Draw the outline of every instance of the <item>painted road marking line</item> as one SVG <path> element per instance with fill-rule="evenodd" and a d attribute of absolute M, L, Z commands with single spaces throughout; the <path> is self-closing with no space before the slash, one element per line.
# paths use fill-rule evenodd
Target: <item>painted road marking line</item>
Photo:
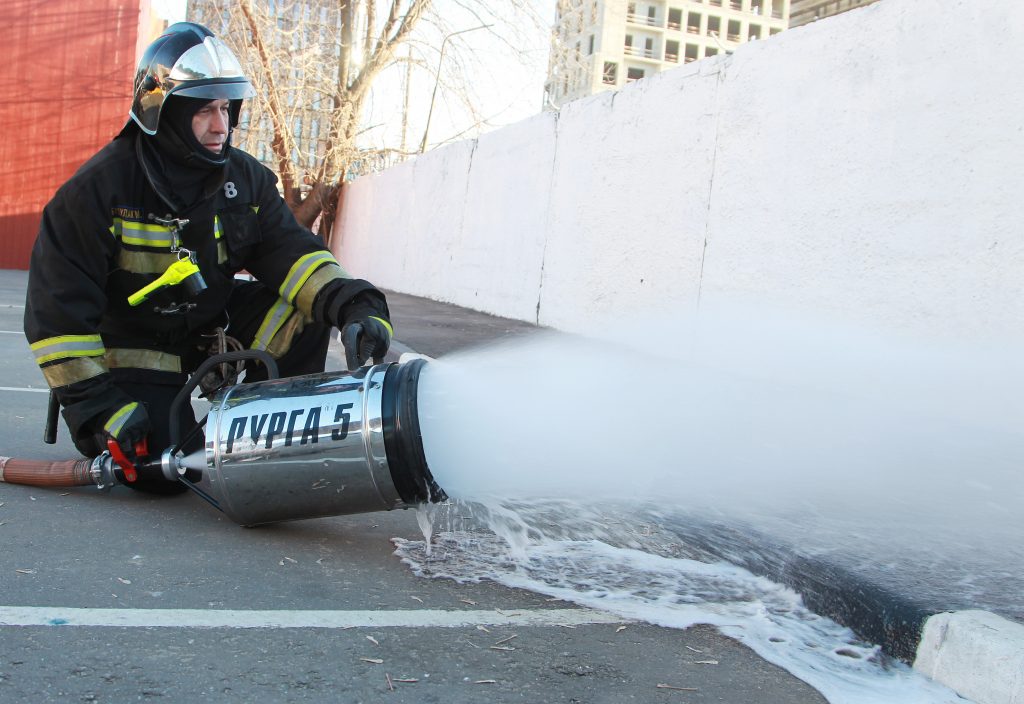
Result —
<path fill-rule="evenodd" d="M 440 627 L 445 628 L 475 626 L 569 626 L 622 623 L 629 620 L 608 613 L 584 609 L 437 610 L 392 610 L 382 611 L 360 610 L 213 610 L 191 609 L 121 609 L 54 607 L 8 607 L 0 607 L 0 626 L 42 626 L 218 628 L 283 628 Z"/>
<path fill-rule="evenodd" d="M 25 333 L 22 331 L 12 331 L 0 330 L 0 334 L 8 334 L 15 335 L 24 336 Z"/>

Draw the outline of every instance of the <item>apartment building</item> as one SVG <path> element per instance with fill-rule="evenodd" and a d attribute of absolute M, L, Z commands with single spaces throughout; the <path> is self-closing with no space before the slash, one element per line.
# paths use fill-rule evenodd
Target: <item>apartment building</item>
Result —
<path fill-rule="evenodd" d="M 878 0 L 792 0 L 789 26 L 794 27 L 806 24 L 821 19 L 876 2 Z"/>
<path fill-rule="evenodd" d="M 569 101 L 605 90 L 614 90 L 628 83 L 676 66 L 730 51 L 740 44 L 773 36 L 788 27 L 791 0 L 558 0 L 544 106 L 554 110 Z"/>

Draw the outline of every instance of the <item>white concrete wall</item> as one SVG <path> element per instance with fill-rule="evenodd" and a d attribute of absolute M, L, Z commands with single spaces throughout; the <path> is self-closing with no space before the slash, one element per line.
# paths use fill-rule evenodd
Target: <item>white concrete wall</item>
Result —
<path fill-rule="evenodd" d="M 740 47 L 732 56 L 702 60 L 630 85 L 618 93 L 604 93 L 480 138 L 443 148 L 381 174 L 360 179 L 348 187 L 335 235 L 336 253 L 349 271 L 388 288 L 575 332 L 615 313 L 703 304 L 737 297 L 958 335 L 1024 334 L 1024 79 L 1024 4 L 970 0 L 883 0 L 870 6 Z"/>

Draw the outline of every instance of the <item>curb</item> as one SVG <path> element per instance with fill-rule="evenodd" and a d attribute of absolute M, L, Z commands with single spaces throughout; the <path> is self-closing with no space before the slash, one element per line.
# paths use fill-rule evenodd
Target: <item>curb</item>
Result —
<path fill-rule="evenodd" d="M 962 696 L 972 699 L 977 704 L 1019 704 L 1024 701 L 1024 626 L 986 611 L 976 610 L 936 614 L 926 621 L 917 650 L 917 657 L 913 665 L 914 669 L 949 687 Z"/>

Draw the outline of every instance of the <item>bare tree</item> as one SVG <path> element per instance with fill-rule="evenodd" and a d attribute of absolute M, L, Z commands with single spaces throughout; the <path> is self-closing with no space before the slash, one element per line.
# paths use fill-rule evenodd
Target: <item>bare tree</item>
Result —
<path fill-rule="evenodd" d="M 435 3 L 444 4 L 449 15 L 454 7 L 464 21 L 477 22 L 511 47 L 521 46 L 523 38 L 515 36 L 515 23 L 506 22 L 510 12 L 530 18 L 539 29 L 544 24 L 533 7 L 536 0 L 193 0 L 190 4 L 190 17 L 211 27 L 237 52 L 259 94 L 246 109 L 240 131 L 243 141 L 257 134 L 270 137 L 245 142 L 246 149 L 275 165 L 286 198 L 300 222 L 309 227 L 321 216 L 320 232 L 329 232 L 339 186 L 352 174 L 374 170 L 408 154 L 408 147 L 379 146 L 369 149 L 358 144 L 373 87 L 383 72 L 399 64 L 407 83 L 413 66 L 460 99 L 477 124 L 485 124 L 488 116 L 478 114 L 464 77 L 472 60 L 455 41 L 448 42 L 445 73 L 439 66 L 446 40 L 466 28 L 452 29 L 448 17 L 434 10 Z M 398 50 L 404 43 L 408 47 L 399 57 Z"/>

